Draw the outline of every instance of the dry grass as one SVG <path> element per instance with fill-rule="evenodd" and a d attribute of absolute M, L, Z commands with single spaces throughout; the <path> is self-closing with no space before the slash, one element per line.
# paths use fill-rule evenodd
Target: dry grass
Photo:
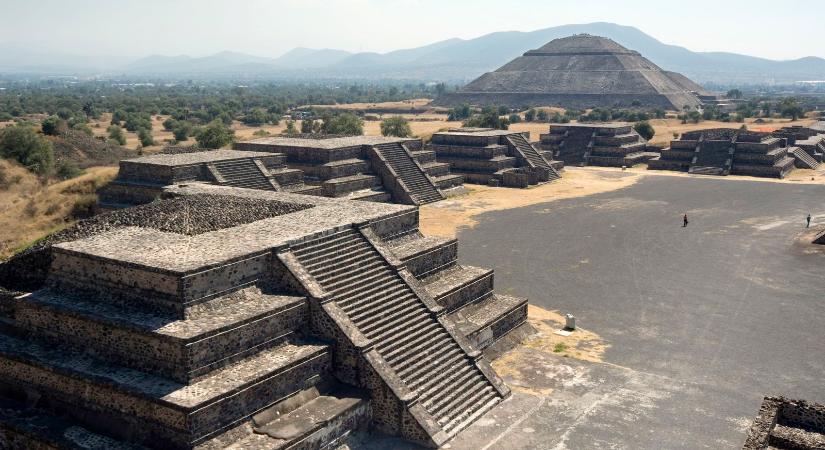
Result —
<path fill-rule="evenodd" d="M 314 107 L 326 109 L 341 110 L 347 110 L 386 109 L 408 109 L 412 108 L 421 109 L 427 107 L 432 101 L 433 99 L 421 98 L 419 99 L 413 99 L 389 102 L 369 103 L 358 103 L 327 105 L 309 105 L 310 107 Z"/>
<path fill-rule="evenodd" d="M 4 230 L 0 237 L 0 259 L 7 257 L 26 244 L 71 224 L 70 214 L 76 202 L 85 200 L 95 193 L 96 188 L 112 180 L 116 175 L 117 167 L 95 167 L 88 169 L 84 175 L 70 180 L 43 185 L 37 177 L 22 167 L 7 160 L 0 159 L 0 169 L 3 173 L 6 183 L 0 183 L 0 230 Z"/>

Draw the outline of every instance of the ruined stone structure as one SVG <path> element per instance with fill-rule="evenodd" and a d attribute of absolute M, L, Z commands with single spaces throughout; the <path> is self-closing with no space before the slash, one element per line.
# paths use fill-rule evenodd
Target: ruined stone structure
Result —
<path fill-rule="evenodd" d="M 825 153 L 825 129 L 819 129 L 811 127 L 793 126 L 777 130 L 772 133 L 773 136 L 786 139 L 789 146 L 798 148 L 811 158 L 804 158 L 805 155 L 798 155 L 802 157 L 797 159 L 797 167 L 803 168 L 816 169 L 823 160 L 823 156 Z"/>
<path fill-rule="evenodd" d="M 765 397 L 758 414 L 749 430 L 743 450 L 784 449 L 807 450 L 820 450 L 825 448 L 825 406 L 800 400 L 792 400 L 781 397 Z"/>
<path fill-rule="evenodd" d="M 397 203 L 420 205 L 440 200 L 451 193 L 450 189 L 458 187 L 463 183 L 462 177 L 450 173 L 448 164 L 436 162 L 432 152 L 422 151 L 420 139 L 367 136 L 331 137 L 316 136 L 311 138 L 269 137 L 234 144 L 237 150 L 278 153 L 286 156 L 288 167 L 304 170 L 306 183 L 316 187 L 310 193 L 332 197 L 379 201 L 391 200 Z"/>
<path fill-rule="evenodd" d="M 0 278 L 20 271 L 19 263 L 42 275 L 27 292 L 0 292 L 0 448 L 117 448 L 208 449 L 217 448 L 258 449 L 330 448 L 344 441 L 350 430 L 366 425 L 431 447 L 442 445 L 510 394 L 483 354 L 500 349 L 526 330 L 526 299 L 493 294 L 493 271 L 457 264 L 457 240 L 423 236 L 418 230 L 418 207 L 353 201 L 272 191 L 190 183 L 166 188 L 161 201 L 100 215 L 69 229 L 0 266 Z"/>
<path fill-rule="evenodd" d="M 550 105 L 577 108 L 628 106 L 656 107 L 681 111 L 685 107 L 694 108 L 702 104 L 700 97 L 715 98 L 712 94 L 680 74 L 663 70 L 637 52 L 628 49 L 607 38 L 583 34 L 553 40 L 539 49 L 529 51 L 493 72 L 486 73 L 454 93 L 446 94 L 438 99 L 438 103 L 449 105 L 465 103 L 484 105 L 507 105 L 515 107 L 526 105 Z"/>
<path fill-rule="evenodd" d="M 611 123 L 601 124 L 551 124 L 549 133 L 540 135 L 540 147 L 548 158 L 563 161 L 565 165 L 600 166 L 629 167 L 646 161 L 656 156 L 656 153 L 647 152 L 647 142 L 635 131 L 631 125 Z"/>
<path fill-rule="evenodd" d="M 463 175 L 465 181 L 472 183 L 524 188 L 536 184 L 554 180 L 560 178 L 560 171 L 563 167 L 563 163 L 544 157 L 527 139 L 524 134 L 512 131 L 481 128 L 461 128 L 443 132 L 434 133 L 428 148 L 435 153 L 437 160 L 442 163 L 448 163 L 451 171 Z"/>
<path fill-rule="evenodd" d="M 706 129 L 682 134 L 680 139 L 671 141 L 670 148 L 662 150 L 660 158 L 649 160 L 649 169 L 686 171 L 693 174 L 714 175 L 743 175 L 765 177 L 783 178 L 794 168 L 796 155 L 791 155 L 784 139 L 773 137 L 769 133 L 753 132 L 735 129 Z"/>
<path fill-rule="evenodd" d="M 117 178 L 99 192 L 100 207 L 105 210 L 117 209 L 152 202 L 160 196 L 165 186 L 196 181 L 228 186 L 274 191 L 307 192 L 315 188 L 303 185 L 303 171 L 286 167 L 286 159 L 285 155 L 259 152 L 246 152 L 227 150 L 185 152 L 153 155 L 130 159 L 121 160 Z"/>

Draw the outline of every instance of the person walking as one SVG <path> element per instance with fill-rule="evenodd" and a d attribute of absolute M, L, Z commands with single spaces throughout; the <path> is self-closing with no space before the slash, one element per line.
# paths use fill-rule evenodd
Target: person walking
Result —
<path fill-rule="evenodd" d="M 683 217 L 683 227 L 687 227 L 688 223 L 689 223 L 688 218 L 686 212 Z"/>
<path fill-rule="evenodd" d="M 809 214 L 808 213 L 806 220 L 806 228 L 809 228 L 810 226 L 811 219 L 811 215 Z"/>

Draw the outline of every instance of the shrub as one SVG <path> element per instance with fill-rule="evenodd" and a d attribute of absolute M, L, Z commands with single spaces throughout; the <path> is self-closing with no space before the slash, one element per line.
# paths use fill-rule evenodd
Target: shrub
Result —
<path fill-rule="evenodd" d="M 408 120 L 400 116 L 395 116 L 383 120 L 380 125 L 381 132 L 383 136 L 408 137 L 412 136 L 412 132 Z"/>
<path fill-rule="evenodd" d="M 83 170 L 78 167 L 73 161 L 65 160 L 61 160 L 56 167 L 55 175 L 59 178 L 64 180 L 74 178 L 83 174 Z"/>
<path fill-rule="evenodd" d="M 230 144 L 234 141 L 234 131 L 229 128 L 220 120 L 215 120 L 205 127 L 198 129 L 195 133 L 195 138 L 200 147 L 210 149 L 218 149 Z"/>
<path fill-rule="evenodd" d="M 648 121 L 639 121 L 634 126 L 634 130 L 646 140 L 652 139 L 655 134 L 655 130 Z"/>
<path fill-rule="evenodd" d="M 41 125 L 41 129 L 44 135 L 58 135 L 64 132 L 68 129 L 67 123 L 62 119 L 56 116 L 50 116 L 42 121 Z"/>
<path fill-rule="evenodd" d="M 116 125 L 110 125 L 107 129 L 109 138 L 114 141 L 120 145 L 126 145 L 126 139 L 125 135 L 120 127 Z"/>
<path fill-rule="evenodd" d="M 521 118 L 518 114 L 512 113 L 514 114 L 510 114 L 508 119 L 510 123 L 517 123 L 521 122 Z"/>
<path fill-rule="evenodd" d="M 361 135 L 363 135 L 363 120 L 351 113 L 345 113 L 330 117 L 324 119 L 321 131 L 325 134 Z"/>
<path fill-rule="evenodd" d="M 150 131 L 143 128 L 137 129 L 137 134 L 141 144 L 141 146 L 145 147 L 154 145 L 154 141 Z"/>
<path fill-rule="evenodd" d="M 31 171 L 40 175 L 47 175 L 52 171 L 54 164 L 54 152 L 51 142 L 36 133 L 31 126 L 23 125 L 15 125 L 0 130 L 0 157 L 14 159 Z"/>
<path fill-rule="evenodd" d="M 78 198 L 73 205 L 69 216 L 74 219 L 84 219 L 93 216 L 95 212 L 98 199 L 96 194 L 85 194 Z"/>

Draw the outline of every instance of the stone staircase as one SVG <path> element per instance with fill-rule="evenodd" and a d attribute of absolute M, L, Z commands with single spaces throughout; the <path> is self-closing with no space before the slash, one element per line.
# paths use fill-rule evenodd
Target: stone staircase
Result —
<path fill-rule="evenodd" d="M 264 172 L 265 168 L 258 165 L 260 164 L 252 159 L 236 159 L 238 160 L 218 161 L 214 162 L 207 165 L 217 180 L 219 184 L 234 187 L 275 191 L 280 187 Z"/>
<path fill-rule="evenodd" d="M 730 174 L 735 151 L 736 135 L 732 139 L 723 141 L 716 141 L 700 140 L 697 153 L 693 160 L 688 172 L 692 174 L 711 175 L 726 175 Z"/>
<path fill-rule="evenodd" d="M 413 158 L 407 150 L 398 141 L 393 143 L 381 144 L 374 146 L 375 149 L 398 176 L 409 192 L 410 197 L 419 205 L 425 204 L 441 200 L 444 198 L 422 168 Z"/>
<path fill-rule="evenodd" d="M 525 161 L 532 167 L 546 169 L 548 172 L 548 181 L 552 181 L 561 178 L 560 174 L 556 170 L 527 140 L 522 134 L 512 134 L 507 136 L 507 140 Z"/>
<path fill-rule="evenodd" d="M 797 167 L 808 169 L 817 169 L 820 164 L 817 160 L 805 151 L 797 147 L 793 147 L 789 152 L 793 155 Z"/>
<path fill-rule="evenodd" d="M 593 134 L 571 133 L 567 131 L 563 140 L 559 146 L 556 158 L 562 160 L 567 165 L 587 165 L 585 155 L 589 153 L 589 149 L 592 145 Z M 580 153 L 576 150 L 581 147 L 586 147 L 585 152 Z"/>
<path fill-rule="evenodd" d="M 327 299 L 338 306 L 362 335 L 372 341 L 374 348 L 387 364 L 372 367 L 378 372 L 387 371 L 388 377 L 400 379 L 415 398 L 406 405 L 421 405 L 431 418 L 429 426 L 424 428 L 437 444 L 436 435 L 452 437 L 476 418 L 491 408 L 501 400 L 503 395 L 495 381 L 479 366 L 470 349 L 463 346 L 432 310 L 432 299 L 425 299 L 360 231 L 350 228 L 322 238 L 292 246 L 289 250 L 301 266 L 327 295 Z"/>

